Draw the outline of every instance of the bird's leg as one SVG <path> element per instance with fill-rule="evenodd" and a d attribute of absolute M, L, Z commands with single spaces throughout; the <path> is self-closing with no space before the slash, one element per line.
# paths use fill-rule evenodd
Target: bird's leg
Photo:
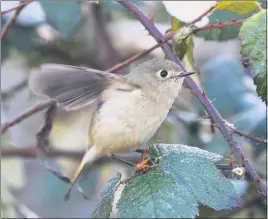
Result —
<path fill-rule="evenodd" d="M 142 154 L 140 159 L 139 162 L 139 163 L 143 161 L 144 160 L 146 155 L 149 151 L 149 149 L 140 149 L 142 150 Z"/>
<path fill-rule="evenodd" d="M 143 160 L 135 165 L 135 169 L 138 171 L 144 170 L 150 167 L 149 163 L 151 160 L 151 158 L 145 157 Z"/>
<path fill-rule="evenodd" d="M 113 154 L 111 154 L 111 157 L 116 160 L 120 161 L 131 166 L 135 166 L 135 164 L 134 164 L 119 157 Z"/>
<path fill-rule="evenodd" d="M 135 169 L 138 171 L 146 169 L 150 166 L 149 165 L 148 163 L 152 160 L 150 158 L 146 157 L 145 157 L 149 150 L 150 149 L 137 149 L 136 152 L 140 152 L 142 153 L 141 157 L 139 161 L 135 166 Z"/>

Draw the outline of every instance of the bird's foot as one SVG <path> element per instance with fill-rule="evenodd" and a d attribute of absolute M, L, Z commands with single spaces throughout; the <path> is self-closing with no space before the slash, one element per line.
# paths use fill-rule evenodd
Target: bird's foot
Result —
<path fill-rule="evenodd" d="M 142 171 L 148 169 L 150 167 L 150 163 L 151 159 L 147 157 L 143 157 L 143 159 L 138 162 L 139 163 L 135 165 L 136 172 L 137 171 Z"/>
<path fill-rule="evenodd" d="M 140 159 L 138 163 L 142 162 L 142 161 L 145 157 L 145 156 L 149 151 L 149 149 L 136 149 L 138 150 L 134 151 L 142 154 Z"/>

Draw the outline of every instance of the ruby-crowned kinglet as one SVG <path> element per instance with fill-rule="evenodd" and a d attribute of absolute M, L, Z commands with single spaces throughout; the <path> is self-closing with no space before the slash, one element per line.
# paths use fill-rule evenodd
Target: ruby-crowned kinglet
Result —
<path fill-rule="evenodd" d="M 90 105 L 88 127 L 89 138 L 91 143 L 71 181 L 71 185 L 68 194 L 75 183 L 86 166 L 90 164 L 99 157 L 105 155 L 110 155 L 113 153 L 123 153 L 135 151 L 140 145 L 148 141 L 154 134 L 166 117 L 170 109 L 182 86 L 184 76 L 187 76 L 194 73 L 184 73 L 179 66 L 171 61 L 164 59 L 152 59 L 139 65 L 129 74 L 122 76 L 96 70 L 64 65 L 52 64 L 46 64 L 42 66 L 42 71 L 35 74 L 30 77 L 29 85 L 33 92 L 39 95 L 45 96 L 56 101 L 60 107 L 68 111 L 77 110 Z"/>

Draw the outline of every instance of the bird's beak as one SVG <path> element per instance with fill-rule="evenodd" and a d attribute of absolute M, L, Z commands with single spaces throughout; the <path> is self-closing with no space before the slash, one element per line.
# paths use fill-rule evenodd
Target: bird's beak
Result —
<path fill-rule="evenodd" d="M 196 72 L 185 72 L 187 73 L 184 72 L 180 74 L 176 77 L 184 77 L 194 74 Z"/>

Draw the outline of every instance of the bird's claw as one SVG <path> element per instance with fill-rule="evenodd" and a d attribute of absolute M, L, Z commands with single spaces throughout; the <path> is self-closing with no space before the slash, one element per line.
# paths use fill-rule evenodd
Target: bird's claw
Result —
<path fill-rule="evenodd" d="M 149 162 L 152 160 L 150 158 L 146 157 L 144 159 L 143 157 L 143 161 L 142 159 L 137 165 L 136 163 L 135 168 L 137 171 L 141 171 L 146 169 L 149 168 L 150 164 L 149 166 Z"/>

